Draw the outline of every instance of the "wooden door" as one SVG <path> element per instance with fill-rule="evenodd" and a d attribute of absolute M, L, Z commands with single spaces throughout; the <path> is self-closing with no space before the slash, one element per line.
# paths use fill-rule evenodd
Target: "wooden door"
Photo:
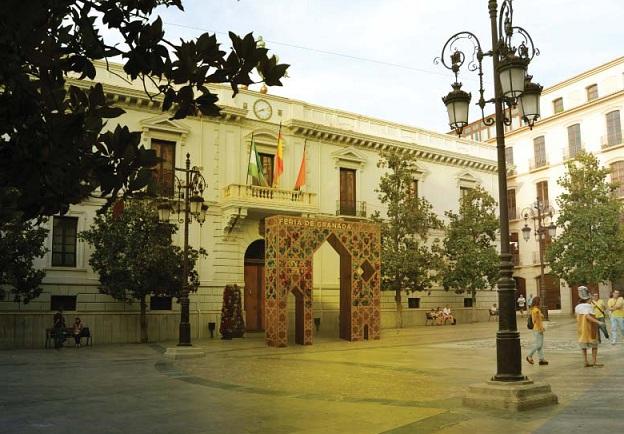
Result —
<path fill-rule="evenodd" d="M 355 215 L 356 207 L 356 171 L 353 169 L 340 168 L 340 214 L 345 215 Z"/>
<path fill-rule="evenodd" d="M 263 331 L 265 326 L 264 303 L 264 264 L 245 264 L 244 268 L 245 278 L 245 290 L 244 299 L 245 313 L 246 331 Z"/>
<path fill-rule="evenodd" d="M 561 300 L 559 284 L 559 279 L 555 276 L 547 274 L 544 276 L 545 290 L 545 296 L 543 301 L 542 299 L 542 305 L 552 310 L 561 309 Z M 536 278 L 538 291 L 538 295 L 541 296 L 542 292 L 540 286 L 540 278 L 539 276 Z"/>

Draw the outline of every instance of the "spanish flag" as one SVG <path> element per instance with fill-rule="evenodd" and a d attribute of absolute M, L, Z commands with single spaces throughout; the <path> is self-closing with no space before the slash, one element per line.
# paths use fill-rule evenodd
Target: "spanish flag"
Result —
<path fill-rule="evenodd" d="M 306 169 L 305 165 L 306 159 L 306 152 L 307 142 L 308 141 L 304 142 L 304 147 L 302 159 L 300 167 L 297 178 L 295 183 L 294 190 L 299 191 L 300 191 L 305 184 L 305 175 Z"/>
<path fill-rule="evenodd" d="M 277 188 L 279 185 L 280 178 L 283 173 L 284 169 L 283 152 L 284 142 L 283 137 L 281 133 L 281 121 L 280 123 L 277 141 L 277 147 L 274 166 L 273 183 L 273 187 Z"/>

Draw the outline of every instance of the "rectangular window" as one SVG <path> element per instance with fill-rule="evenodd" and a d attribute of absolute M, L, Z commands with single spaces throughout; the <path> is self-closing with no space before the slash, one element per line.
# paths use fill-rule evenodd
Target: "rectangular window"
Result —
<path fill-rule="evenodd" d="M 515 189 L 508 189 L 507 192 L 507 198 L 508 216 L 509 220 L 513 220 L 519 218 L 517 217 L 516 206 L 516 194 Z"/>
<path fill-rule="evenodd" d="M 275 156 L 271 154 L 259 153 L 260 158 L 262 166 L 263 173 L 266 180 L 269 186 L 273 186 L 273 176 L 274 160 Z"/>
<path fill-rule="evenodd" d="M 507 166 L 510 166 L 514 164 L 513 149 L 513 147 L 506 147 L 505 150 L 505 157 Z"/>
<path fill-rule="evenodd" d="M 420 298 L 415 298 L 412 297 L 408 298 L 408 308 L 420 308 Z"/>
<path fill-rule="evenodd" d="M 510 253 L 512 256 L 512 262 L 514 266 L 518 266 L 520 262 L 519 261 L 519 237 L 517 232 L 512 232 L 510 235 Z"/>
<path fill-rule="evenodd" d="M 50 311 L 75 311 L 77 302 L 77 296 L 67 296 L 51 295 L 51 302 Z"/>
<path fill-rule="evenodd" d="M 540 136 L 533 139 L 534 146 L 534 168 L 542 167 L 547 165 L 545 146 L 545 136 Z"/>
<path fill-rule="evenodd" d="M 151 144 L 151 148 L 155 151 L 157 156 L 160 160 L 153 169 L 153 173 L 154 185 L 149 191 L 160 196 L 172 197 L 174 192 L 175 162 L 175 149 L 176 143 L 171 141 L 152 139 Z"/>
<path fill-rule="evenodd" d="M 563 99 L 562 98 L 558 98 L 554 100 L 553 101 L 553 105 L 554 113 L 556 114 L 564 111 L 563 103 Z"/>
<path fill-rule="evenodd" d="M 418 185 L 418 181 L 417 179 L 413 179 L 410 185 L 409 190 L 409 195 L 412 197 L 417 198 L 419 194 Z"/>
<path fill-rule="evenodd" d="M 162 296 L 151 296 L 150 299 L 150 310 L 172 310 L 172 297 Z"/>
<path fill-rule="evenodd" d="M 588 102 L 594 100 L 598 98 L 598 88 L 597 84 L 592 84 L 594 85 L 591 85 L 586 88 L 587 94 L 587 100 Z"/>
<path fill-rule="evenodd" d="M 618 161 L 610 164 L 611 174 L 610 172 L 611 182 L 618 184 L 614 193 L 617 197 L 624 197 L 624 161 Z"/>
<path fill-rule="evenodd" d="M 472 307 L 473 303 L 472 302 L 472 298 L 464 298 L 464 308 L 468 308 Z"/>
<path fill-rule="evenodd" d="M 622 143 L 622 132 L 620 116 L 620 111 L 616 110 L 606 114 L 607 128 L 607 146 L 613 146 L 618 145 Z"/>
<path fill-rule="evenodd" d="M 581 139 L 581 135 L 580 124 L 575 124 L 567 127 L 568 137 L 568 157 L 573 158 L 582 150 Z"/>
<path fill-rule="evenodd" d="M 74 217 L 65 217 L 53 216 L 52 246 L 52 266 L 65 267 L 76 267 L 77 235 L 77 230 L 78 218 Z"/>
<path fill-rule="evenodd" d="M 548 181 L 541 181 L 536 184 L 536 196 L 538 200 L 541 203 L 545 206 L 549 205 L 548 204 L 549 197 L 548 192 Z"/>
<path fill-rule="evenodd" d="M 356 216 L 356 171 L 353 169 L 340 168 L 340 190 L 339 209 L 340 215 L 347 215 Z"/>
<path fill-rule="evenodd" d="M 472 190 L 470 187 L 460 187 L 460 198 L 463 198 L 466 194 Z"/>

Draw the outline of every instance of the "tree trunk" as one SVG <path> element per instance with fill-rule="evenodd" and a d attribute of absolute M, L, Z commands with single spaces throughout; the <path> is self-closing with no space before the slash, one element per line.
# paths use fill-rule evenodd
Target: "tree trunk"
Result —
<path fill-rule="evenodd" d="M 140 297 L 140 343 L 147 343 L 148 341 L 147 327 L 146 308 L 146 303 L 145 296 Z"/>
<path fill-rule="evenodd" d="M 401 289 L 397 289 L 395 295 L 396 309 L 397 313 L 396 318 L 396 327 L 399 328 L 403 328 L 402 313 L 401 293 Z"/>
<path fill-rule="evenodd" d="M 472 304 L 471 315 L 472 313 L 471 322 L 473 323 L 478 322 L 476 304 L 476 292 L 477 291 L 473 290 L 471 295 L 472 299 Z"/>

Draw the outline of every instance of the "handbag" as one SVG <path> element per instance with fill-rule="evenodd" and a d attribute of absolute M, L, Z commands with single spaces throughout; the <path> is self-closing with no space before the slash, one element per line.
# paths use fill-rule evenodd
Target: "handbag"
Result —
<path fill-rule="evenodd" d="M 533 319 L 532 318 L 532 314 L 529 313 L 527 323 L 527 328 L 529 329 L 533 329 L 534 327 Z"/>

